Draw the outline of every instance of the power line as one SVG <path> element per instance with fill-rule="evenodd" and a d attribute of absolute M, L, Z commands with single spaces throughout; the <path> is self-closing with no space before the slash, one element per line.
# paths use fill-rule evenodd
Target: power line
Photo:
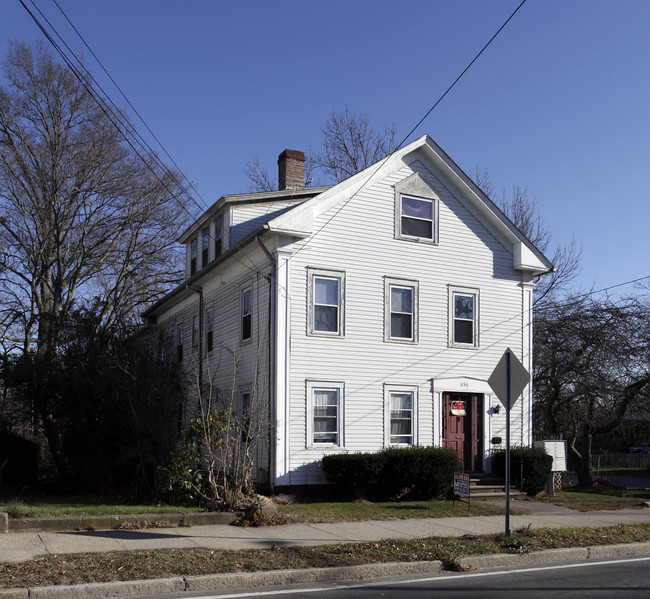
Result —
<path fill-rule="evenodd" d="M 147 157 L 155 163 L 173 179 L 183 192 L 187 193 L 187 190 L 172 171 L 162 162 L 154 151 L 116 105 L 100 84 L 96 80 L 36 4 L 31 0 L 32 4 L 72 56 L 80 66 L 84 73 L 79 70 L 34 14 L 26 5 L 23 0 L 19 1 L 48 40 L 59 54 L 69 68 L 114 126 L 121 134 L 126 142 L 167 191 L 172 192 L 147 161 L 133 144 L 137 144 Z M 86 77 L 99 88 L 104 97 L 100 96 L 92 87 Z M 188 212 L 189 217 L 194 218 L 194 216 Z M 126 133 L 131 134 L 132 140 Z M 194 197 L 188 194 L 197 203 Z M 126 127 L 126 132 L 121 128 Z M 182 203 L 179 204 L 186 210 Z"/>
<path fill-rule="evenodd" d="M 56 0 L 52 0 L 58 9 L 97 62 L 132 110 L 142 123 L 150 134 L 177 169 L 180 174 L 182 170 L 166 149 L 162 143 L 130 101 L 123 91 L 111 75 L 75 26 L 68 17 Z M 204 204 L 207 208 L 207 204 L 191 181 L 184 175 L 183 176 L 188 184 Z"/>
<path fill-rule="evenodd" d="M 320 229 L 312 234 L 292 255 L 290 259 L 304 249 L 316 235 L 326 227 L 348 204 L 354 198 L 365 188 L 369 185 L 373 178 L 390 158 L 403 146 L 406 141 L 419 127 L 465 74 L 492 43 L 501 32 L 525 3 L 528 0 L 523 0 L 504 22 L 490 39 L 475 56 L 455 80 L 429 109 L 425 114 L 409 132 L 396 148 L 376 164 L 376 166 L 364 183 L 345 201 L 323 225 Z"/>
<path fill-rule="evenodd" d="M 169 191 L 165 184 L 133 145 L 118 123 L 107 113 L 107 109 L 117 119 L 128 128 L 130 134 L 134 136 L 136 142 L 158 166 L 168 173 L 177 184 L 202 211 L 206 211 L 207 205 L 190 180 L 184 175 L 182 176 L 204 204 L 202 206 L 196 199 L 178 179 L 175 174 L 160 159 L 151 147 L 112 100 L 110 96 L 96 80 L 68 45 L 52 24 L 34 2 L 34 0 L 30 0 L 36 9 L 79 64 L 86 74 L 99 89 L 110 103 L 114 110 L 107 106 L 102 98 L 98 97 L 75 66 L 22 0 L 19 0 L 23 6 L 71 70 L 126 141 L 136 154 L 164 187 Z M 67 16 L 58 5 L 55 0 L 53 0 L 66 19 L 89 50 L 95 59 L 125 99 L 166 154 L 182 174 L 181 170 L 136 110 Z M 254 265 L 250 266 L 241 260 L 234 254 L 232 257 L 239 263 L 254 274 L 264 274 Z M 195 216 L 189 212 L 186 206 L 181 202 L 180 207 L 185 212 L 196 222 Z M 209 229 L 209 238 L 212 243 L 216 240 Z"/>

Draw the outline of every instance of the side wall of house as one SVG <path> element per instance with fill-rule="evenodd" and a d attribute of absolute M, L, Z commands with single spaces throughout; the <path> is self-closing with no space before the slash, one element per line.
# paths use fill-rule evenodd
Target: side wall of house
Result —
<path fill-rule="evenodd" d="M 157 325 L 173 339 L 172 350 L 176 356 L 178 327 L 183 326 L 183 349 L 184 389 L 187 402 L 183 410 L 183 421 L 200 414 L 200 402 L 217 401 L 218 405 L 233 403 L 242 414 L 244 393 L 249 395 L 255 423 L 267 428 L 269 421 L 269 318 L 269 261 L 259 247 L 251 245 L 246 252 L 220 266 L 218 273 L 206 273 L 204 280 L 194 286 L 195 292 L 159 317 Z M 258 444 L 256 454 L 256 474 L 262 483 L 268 475 L 268 440 L 265 432 Z M 244 316 L 243 292 L 250 293 L 250 311 Z M 248 327 L 244 319 L 250 322 L 250 338 L 243 339 L 243 329 Z M 209 311 L 212 315 L 211 350 L 209 346 Z"/>
<path fill-rule="evenodd" d="M 295 245 L 289 263 L 288 285 L 290 372 L 284 411 L 279 423 L 289 441 L 283 461 L 278 466 L 278 485 L 299 485 L 325 482 L 320 467 L 321 456 L 328 453 L 379 450 L 390 444 L 388 395 L 391 390 L 414 392 L 414 443 L 421 445 L 442 445 L 442 398 L 445 391 L 476 393 L 482 397 L 484 463 L 489 463 L 490 437 L 504 434 L 505 413 L 493 410 L 496 400 L 486 382 L 506 347 L 527 360 L 530 352 L 525 331 L 529 314 L 525 309 L 531 290 L 522 286 L 522 274 L 513 270 L 511 252 L 485 227 L 469 205 L 454 195 L 452 184 L 419 159 L 315 218 L 313 236 Z M 415 242 L 396 238 L 396 194 L 394 186 L 418 171 L 440 198 L 438 207 L 439 235 L 437 244 Z M 309 272 L 327 273 L 344 277 L 343 336 L 309 335 Z M 414 285 L 418 291 L 415 342 L 386 341 L 387 305 L 386 284 L 390 280 Z M 454 288 L 476 293 L 478 347 L 450 347 L 450 298 Z M 340 390 L 339 444 L 314 444 L 312 388 L 320 386 Z M 522 401 L 513 412 L 512 444 L 528 442 L 529 402 Z"/>

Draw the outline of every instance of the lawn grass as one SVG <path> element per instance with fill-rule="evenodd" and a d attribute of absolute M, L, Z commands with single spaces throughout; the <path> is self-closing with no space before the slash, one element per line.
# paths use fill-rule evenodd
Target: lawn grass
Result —
<path fill-rule="evenodd" d="M 306 502 L 278 506 L 278 515 L 285 520 L 292 522 L 331 522 L 365 520 L 397 519 L 414 518 L 434 518 L 472 516 L 499 515 L 504 513 L 504 506 L 484 502 L 474 501 L 468 505 L 466 502 L 442 500 L 430 501 L 372 502 L 363 501 L 349 502 Z"/>
<path fill-rule="evenodd" d="M 599 485 L 589 488 L 576 486 L 572 487 L 566 487 L 561 491 L 552 496 L 540 495 L 537 500 L 564 506 L 580 511 L 613 510 L 640 506 L 640 502 L 650 501 L 650 491 L 641 489 L 629 489 Z"/>
<path fill-rule="evenodd" d="M 225 573 L 275 570 L 293 568 L 331 567 L 373 563 L 441 560 L 447 569 L 458 569 L 457 560 L 463 556 L 503 553 L 523 553 L 554 548 L 587 546 L 650 541 L 650 523 L 595 528 L 515 530 L 510 538 L 503 535 L 466 536 L 458 538 L 436 537 L 413 540 L 389 540 L 360 543 L 301 547 L 284 547 L 272 546 L 266 549 L 238 551 L 199 549 L 175 549 L 58 555 L 50 555 L 29 561 L 13 563 L 0 563 L 0 588 L 79 584 L 93 582 L 105 582 Z"/>
<path fill-rule="evenodd" d="M 44 493 L 32 490 L 24 490 L 14 487 L 0 487 L 0 510 L 8 513 L 10 518 L 40 517 L 89 516 L 160 513 L 172 513 L 196 511 L 201 511 L 201 508 L 158 505 L 115 503 L 96 502 L 83 496 L 60 495 Z"/>

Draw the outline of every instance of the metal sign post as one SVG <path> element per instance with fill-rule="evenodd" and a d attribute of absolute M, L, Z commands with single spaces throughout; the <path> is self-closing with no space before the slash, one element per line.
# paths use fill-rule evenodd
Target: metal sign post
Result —
<path fill-rule="evenodd" d="M 530 380 L 530 375 L 509 347 L 497 365 L 489 378 L 488 383 L 503 404 L 506 410 L 506 425 L 505 488 L 506 499 L 505 532 L 506 536 L 510 537 L 510 482 L 511 478 L 510 459 L 510 409 Z"/>

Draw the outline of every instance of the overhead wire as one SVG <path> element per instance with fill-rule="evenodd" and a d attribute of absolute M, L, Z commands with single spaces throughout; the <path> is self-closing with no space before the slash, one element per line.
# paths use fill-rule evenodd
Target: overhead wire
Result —
<path fill-rule="evenodd" d="M 32 4 L 52 30 L 79 64 L 89 78 L 101 91 L 113 108 L 107 105 L 106 101 L 89 85 L 83 74 L 76 66 L 23 0 L 19 0 L 22 5 L 40 30 L 64 61 L 67 66 L 83 86 L 112 124 L 120 133 L 125 141 L 145 166 L 168 192 L 173 193 L 134 144 L 138 145 L 144 153 L 174 180 L 181 190 L 202 210 L 206 209 L 205 200 L 200 196 L 204 205 L 200 204 L 194 196 L 188 192 L 188 188 L 179 181 L 174 172 L 167 167 L 112 100 L 110 96 L 96 80 L 36 4 L 31 0 Z M 251 267 L 233 254 L 233 258 L 243 266 L 255 274 L 263 274 L 259 269 Z M 190 212 L 185 204 L 179 201 L 178 205 L 190 218 L 196 221 L 196 216 Z M 123 128 L 126 122 L 127 131 L 136 139 L 129 138 Z M 210 231 L 210 238 L 213 243 L 214 239 Z M 185 178 L 194 190 L 195 187 Z"/>
<path fill-rule="evenodd" d="M 69 18 L 56 0 L 52 0 L 68 23 L 72 28 L 96 61 L 134 113 L 142 123 L 146 129 L 176 168 L 182 174 L 182 169 L 176 162 L 159 139 L 152 130 L 144 119 L 125 94 L 121 88 L 89 45 L 85 39 Z M 184 175 L 183 175 L 188 184 L 204 204 L 207 208 L 207 204 L 192 182 Z"/>
<path fill-rule="evenodd" d="M 367 186 L 386 161 L 399 150 L 449 93 L 474 64 L 525 4 L 527 0 L 522 1 L 452 83 L 434 103 L 397 146 L 384 158 L 380 161 L 367 179 L 337 210 L 333 215 L 298 248 L 289 259 L 293 258 L 343 210 L 347 204 Z M 114 120 L 117 116 L 111 117 L 105 108 L 105 104 L 92 89 L 86 86 L 82 75 L 67 57 L 60 47 L 22 0 L 19 0 L 42 32 L 61 56 L 66 64 L 86 88 L 106 115 L 121 133 L 129 145 L 158 179 L 161 184 L 165 185 Z M 54 3 L 131 108 L 177 169 L 182 172 L 176 163 L 109 73 L 83 37 L 69 19 L 56 0 L 52 0 Z M 649 279 L 648 275 L 582 294 L 582 298 L 605 292 Z M 140 138 L 150 157 L 155 159 L 157 163 L 173 174 L 158 158 L 151 148 L 132 125 L 128 124 L 132 134 Z M 76 60 L 84 66 L 32 0 L 32 3 Z M 83 67 L 87 74 L 107 98 L 127 124 L 128 120 L 117 108 L 108 95 L 87 70 Z M 493 325 L 489 330 L 501 326 L 511 320 L 522 316 L 527 310 L 522 310 L 520 313 Z M 233 254 L 234 258 L 245 267 L 255 273 L 265 275 L 262 271 L 243 262 Z M 572 300 L 565 303 L 559 303 L 559 307 L 569 307 L 576 304 L 579 300 Z M 185 178 L 205 207 L 205 202 L 191 182 Z M 240 249 L 244 246 L 240 242 L 230 249 Z M 188 194 L 200 208 L 199 203 L 192 194 Z M 181 188 L 183 187 L 174 174 L 174 178 Z"/>
<path fill-rule="evenodd" d="M 411 135 L 415 132 L 431 113 L 442 101 L 474 64 L 478 59 L 492 43 L 528 0 L 522 0 L 520 3 L 481 49 L 474 57 L 453 82 L 434 103 L 425 114 L 394 149 L 381 160 L 376 165 L 370 174 L 360 187 L 332 214 L 330 218 L 301 245 L 292 255 L 290 259 L 304 249 L 360 192 L 368 186 L 375 176 L 383 166 L 396 152 L 400 150 Z"/>
<path fill-rule="evenodd" d="M 162 185 L 169 191 L 171 191 L 143 156 L 142 152 L 173 179 L 182 191 L 191 198 L 191 194 L 187 194 L 187 189 L 176 176 L 160 159 L 157 154 L 140 134 L 134 126 L 113 101 L 101 85 L 83 63 L 36 4 L 34 0 L 30 0 L 31 3 L 75 60 L 82 70 L 77 67 L 50 34 L 36 16 L 27 6 L 23 0 L 19 0 L 30 16 L 70 69 L 131 148 Z M 101 95 L 90 85 L 86 77 L 100 90 Z M 134 144 L 140 146 L 138 151 Z"/>

